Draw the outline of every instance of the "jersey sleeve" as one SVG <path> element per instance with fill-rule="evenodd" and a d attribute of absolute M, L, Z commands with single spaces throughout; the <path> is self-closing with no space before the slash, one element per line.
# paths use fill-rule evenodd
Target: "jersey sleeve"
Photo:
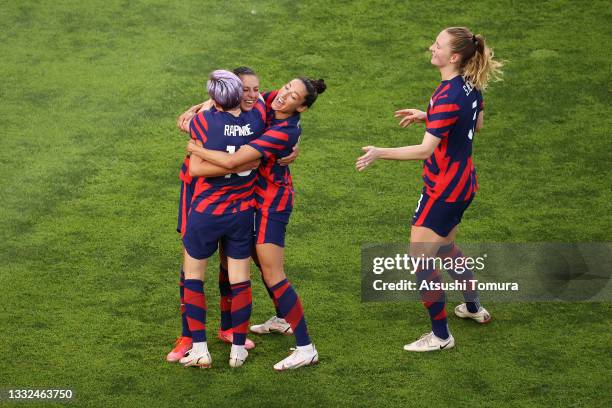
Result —
<path fill-rule="evenodd" d="M 447 98 L 440 99 L 437 99 L 428 106 L 426 120 L 426 131 L 435 136 L 441 138 L 448 136 L 448 135 L 459 118 L 460 106 Z"/>
<path fill-rule="evenodd" d="M 275 127 L 270 127 L 263 135 L 247 144 L 257 150 L 266 159 L 273 155 L 278 157 L 281 152 L 291 147 L 291 138 L 289 133 L 280 129 Z"/>
<path fill-rule="evenodd" d="M 260 118 L 263 123 L 264 125 L 265 123 L 267 118 L 266 117 L 266 106 L 264 102 L 259 99 L 258 99 L 254 106 L 253 110 L 257 112 L 258 112 Z"/>
<path fill-rule="evenodd" d="M 190 124 L 190 135 L 193 140 L 198 140 L 205 144 L 207 140 L 208 122 L 206 116 L 206 112 L 202 112 L 195 115 Z"/>
<path fill-rule="evenodd" d="M 274 91 L 262 93 L 262 96 L 264 100 L 266 108 L 269 109 L 271 108 L 271 104 L 272 102 L 275 98 L 278 93 L 278 90 L 274 90 Z"/>

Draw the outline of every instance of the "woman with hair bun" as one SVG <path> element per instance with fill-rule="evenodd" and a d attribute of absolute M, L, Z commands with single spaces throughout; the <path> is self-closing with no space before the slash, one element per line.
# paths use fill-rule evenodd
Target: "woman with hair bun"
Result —
<path fill-rule="evenodd" d="M 294 192 L 289 167 L 277 164 L 277 159 L 289 155 L 298 141 L 301 133 L 300 123 L 300 114 L 306 112 L 326 89 L 324 81 L 301 77 L 294 79 L 278 90 L 263 95 L 267 108 L 268 127 L 262 136 L 245 145 L 233 154 L 207 149 L 190 142 L 187 147 L 193 156 L 197 156 L 210 163 L 233 170 L 254 160 L 261 159 L 256 190 L 255 236 L 256 250 L 264 281 L 274 300 L 279 315 L 272 318 L 284 318 L 289 324 L 295 336 L 297 346 L 290 356 L 274 365 L 274 369 L 278 371 L 297 368 L 318 363 L 318 354 L 309 336 L 306 322 L 299 297 L 285 276 L 284 267 L 284 251 L 286 227 L 292 210 Z M 251 330 L 258 332 L 254 325 Z"/>
<path fill-rule="evenodd" d="M 423 259 L 441 257 L 446 265 L 451 261 L 453 265 L 464 265 L 465 258 L 454 242 L 463 214 L 472 201 L 478 188 L 476 173 L 472 160 L 472 147 L 474 135 L 482 128 L 484 120 L 484 106 L 482 92 L 491 80 L 499 77 L 502 64 L 493 59 L 493 51 L 487 46 L 484 36 L 473 34 L 467 27 L 450 27 L 440 32 L 435 41 L 430 47 L 432 64 L 439 69 L 442 81 L 431 97 L 426 112 L 415 109 L 405 109 L 395 112 L 403 128 L 413 123 L 425 123 L 426 131 L 421 144 L 396 148 L 363 147 L 364 154 L 356 160 L 357 171 L 362 171 L 378 159 L 393 160 L 424 160 L 423 171 L 424 186 L 413 217 L 410 240 L 410 256 Z M 404 350 L 421 352 L 453 348 L 455 341 L 448 329 L 444 291 L 436 288 L 441 279 L 434 267 L 424 261 L 416 271 L 418 286 L 421 291 L 421 297 L 431 319 L 432 331 L 414 342 L 404 346 Z M 455 268 L 448 271 L 454 279 L 467 284 L 463 294 L 465 302 L 455 308 L 455 314 L 461 318 L 468 318 L 480 323 L 488 323 L 492 317 L 480 304 L 477 292 L 471 289 L 469 281 L 474 279 L 471 269 Z"/>

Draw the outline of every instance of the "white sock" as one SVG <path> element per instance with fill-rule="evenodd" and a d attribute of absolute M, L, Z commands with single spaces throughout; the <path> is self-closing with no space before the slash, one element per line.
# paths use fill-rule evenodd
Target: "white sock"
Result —
<path fill-rule="evenodd" d="M 310 344 L 303 346 L 296 346 L 297 349 L 303 351 L 312 352 L 314 348 L 313 344 L 311 342 Z"/>
<path fill-rule="evenodd" d="M 204 354 L 208 352 L 207 342 L 194 342 L 192 345 L 192 353 L 197 354 Z"/>
<path fill-rule="evenodd" d="M 231 354 L 244 353 L 242 352 L 247 350 L 246 349 L 244 345 L 236 345 L 232 344 L 231 349 Z"/>

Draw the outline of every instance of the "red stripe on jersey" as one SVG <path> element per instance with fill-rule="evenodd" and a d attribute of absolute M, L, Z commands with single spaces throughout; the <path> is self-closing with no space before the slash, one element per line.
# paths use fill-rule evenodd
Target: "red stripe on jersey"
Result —
<path fill-rule="evenodd" d="M 459 105 L 455 104 L 441 104 L 435 106 L 430 110 L 429 114 L 431 115 L 439 113 L 448 112 L 452 112 L 459 111 L 460 109 Z"/>
<path fill-rule="evenodd" d="M 196 128 L 197 134 L 192 133 L 191 135 L 193 139 L 197 140 L 198 133 L 201 137 L 201 139 L 203 143 L 205 143 L 207 139 L 205 132 L 199 124 L 199 122 L 196 118 L 200 118 L 203 120 L 203 124 L 204 128 L 207 132 L 208 126 L 206 121 L 204 118 L 203 114 L 200 114 L 191 122 L 194 123 L 194 127 Z"/>
<path fill-rule="evenodd" d="M 208 127 L 207 120 L 206 120 L 203 112 L 201 112 L 200 118 L 205 131 L 207 132 L 208 131 Z"/>
<path fill-rule="evenodd" d="M 285 147 L 282 145 L 280 145 L 261 140 L 257 139 L 256 139 L 251 142 L 252 143 L 262 147 L 267 147 L 278 150 L 281 150 Z"/>
<path fill-rule="evenodd" d="M 179 179 L 187 183 L 191 183 L 193 179 L 193 178 L 189 173 L 189 165 L 190 157 L 186 156 L 182 166 L 181 167 L 179 175 Z"/>
<path fill-rule="evenodd" d="M 434 92 L 432 99 L 435 102 L 438 98 L 439 100 L 440 95 L 450 89 L 450 85 L 448 82 L 443 88 L 438 91 Z"/>
<path fill-rule="evenodd" d="M 431 209 L 432 206 L 435 201 L 432 196 L 427 202 L 424 208 L 419 217 L 415 223 L 415 225 L 420 226 L 423 222 L 427 215 Z"/>
<path fill-rule="evenodd" d="M 472 174 L 471 172 L 470 177 L 469 188 L 465 196 L 464 196 L 462 201 L 468 201 L 471 196 L 473 191 L 474 183 L 472 179 Z"/>
<path fill-rule="evenodd" d="M 266 105 L 270 105 L 278 93 L 278 90 L 276 90 L 269 93 L 267 98 L 266 101 Z"/>
<path fill-rule="evenodd" d="M 195 209 L 198 212 L 203 213 L 209 205 L 213 204 L 221 197 L 219 196 L 215 197 L 206 197 L 208 198 L 202 200 Z"/>
<path fill-rule="evenodd" d="M 458 170 L 459 166 L 459 162 L 453 162 L 450 166 L 444 173 L 434 180 L 435 185 L 433 189 L 434 193 L 430 196 L 435 199 L 438 199 L 443 193 L 445 189 L 449 184 L 455 175 Z"/>
<path fill-rule="evenodd" d="M 256 243 L 259 244 L 263 244 L 265 241 L 265 234 L 267 226 L 268 217 L 266 213 L 263 213 L 261 219 L 259 230 Z"/>
<path fill-rule="evenodd" d="M 264 107 L 259 103 L 257 103 L 256 102 L 255 107 L 259 112 L 262 117 L 263 120 L 266 121 L 266 115 Z"/>
<path fill-rule="evenodd" d="M 447 119 L 429 121 L 426 123 L 426 127 L 435 129 L 445 127 L 455 123 L 458 119 L 458 116 Z"/>
<path fill-rule="evenodd" d="M 277 211 L 282 211 L 286 209 L 288 200 L 289 198 L 290 189 L 286 188 L 285 187 L 284 192 L 278 205 Z"/>
<path fill-rule="evenodd" d="M 289 135 L 283 132 L 282 132 L 275 130 L 270 129 L 265 132 L 264 135 L 273 137 L 279 139 L 283 141 L 288 141 L 289 137 Z M 283 123 L 282 123 L 277 126 L 283 126 Z"/>
<path fill-rule="evenodd" d="M 428 168 L 426 167 L 424 167 L 423 172 L 423 176 L 426 177 L 433 183 L 433 187 L 435 188 L 435 184 L 437 176 Z"/>
<path fill-rule="evenodd" d="M 218 205 L 216 209 L 211 213 L 214 215 L 222 215 L 227 207 L 232 204 L 236 204 L 232 202 L 234 201 L 243 198 L 247 197 L 253 193 L 253 188 L 251 188 L 251 189 L 242 193 L 239 193 L 233 194 L 226 198 L 224 202 Z"/>
<path fill-rule="evenodd" d="M 456 201 L 456 200 L 460 193 L 465 188 L 465 184 L 471 172 L 471 167 L 468 162 L 461 176 L 459 181 L 448 198 L 448 201 L 452 202 Z"/>
<path fill-rule="evenodd" d="M 187 205 L 186 201 L 187 191 L 187 185 L 184 181 L 183 184 L 183 193 L 181 199 L 181 237 L 183 237 L 186 231 L 187 215 Z"/>

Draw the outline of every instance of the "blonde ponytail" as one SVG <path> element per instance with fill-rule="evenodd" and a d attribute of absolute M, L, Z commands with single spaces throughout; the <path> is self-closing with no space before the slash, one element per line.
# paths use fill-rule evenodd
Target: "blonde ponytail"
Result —
<path fill-rule="evenodd" d="M 465 78 L 475 86 L 478 90 L 485 90 L 490 80 L 499 81 L 503 73 L 501 70 L 503 63 L 494 59 L 494 55 L 493 50 L 486 45 L 486 39 L 481 34 L 475 35 L 466 27 L 452 27 L 445 30 L 452 36 L 451 45 L 452 51 L 461 55 L 460 71 Z"/>

